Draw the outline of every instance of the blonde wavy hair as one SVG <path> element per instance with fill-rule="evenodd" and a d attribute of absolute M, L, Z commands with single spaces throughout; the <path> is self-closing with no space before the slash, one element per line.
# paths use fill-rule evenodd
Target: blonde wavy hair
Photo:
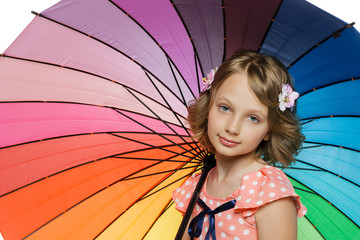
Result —
<path fill-rule="evenodd" d="M 217 71 L 210 90 L 206 90 L 200 94 L 199 98 L 190 102 L 188 108 L 188 120 L 191 130 L 196 138 L 204 149 L 211 153 L 215 153 L 215 150 L 209 139 L 207 130 L 208 126 L 207 117 L 215 95 L 217 91 L 228 77 L 235 73 L 245 73 L 248 78 L 250 88 L 261 103 L 269 107 L 268 118 L 270 129 L 270 137 L 268 141 L 262 141 L 256 149 L 256 154 L 269 164 L 281 163 L 285 167 L 295 161 L 293 156 L 297 154 L 301 148 L 304 137 L 301 132 L 301 126 L 296 111 L 296 106 L 292 109 L 286 109 L 283 113 L 278 107 L 278 96 L 282 89 L 282 84 L 289 84 L 293 89 L 292 79 L 285 66 L 278 60 L 274 57 L 265 55 L 249 50 L 239 50 L 229 59 L 223 62 Z"/>

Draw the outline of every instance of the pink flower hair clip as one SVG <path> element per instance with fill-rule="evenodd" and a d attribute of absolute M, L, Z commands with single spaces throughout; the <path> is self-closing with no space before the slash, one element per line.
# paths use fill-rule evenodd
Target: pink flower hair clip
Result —
<path fill-rule="evenodd" d="M 216 69 L 211 69 L 209 73 L 208 73 L 206 78 L 204 77 L 202 82 L 203 84 L 202 92 L 203 91 L 205 91 L 210 89 L 211 87 L 211 85 L 214 79 L 215 74 L 218 69 L 219 68 L 214 68 Z"/>
<path fill-rule="evenodd" d="M 299 97 L 299 93 L 298 93 L 294 91 L 293 90 L 289 84 L 283 84 L 282 87 L 282 91 L 279 95 L 279 108 L 283 113 L 286 109 L 287 108 L 292 108 L 295 104 L 295 100 Z"/>

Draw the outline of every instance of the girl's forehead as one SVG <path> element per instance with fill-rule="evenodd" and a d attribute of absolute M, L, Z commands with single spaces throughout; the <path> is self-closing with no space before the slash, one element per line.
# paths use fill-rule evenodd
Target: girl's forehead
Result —
<path fill-rule="evenodd" d="M 248 78 L 246 74 L 242 73 L 236 73 L 227 78 L 223 83 L 217 90 L 215 93 L 214 99 L 221 100 L 225 100 L 235 106 L 244 107 L 244 106 L 255 109 L 258 109 L 267 113 L 268 107 L 261 102 L 256 96 L 251 89 L 248 83 Z"/>

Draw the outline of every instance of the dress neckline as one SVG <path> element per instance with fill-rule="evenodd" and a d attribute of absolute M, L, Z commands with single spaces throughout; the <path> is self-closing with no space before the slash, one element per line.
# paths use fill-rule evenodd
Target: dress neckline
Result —
<path fill-rule="evenodd" d="M 214 200 L 222 202 L 223 201 L 228 201 L 233 199 L 237 200 L 237 196 L 239 196 L 239 193 L 244 182 L 244 178 L 248 178 L 252 175 L 256 174 L 259 172 L 260 172 L 266 168 L 270 168 L 270 165 L 265 165 L 258 170 L 250 172 L 245 174 L 241 177 L 241 181 L 239 185 L 233 193 L 232 193 L 228 196 L 224 198 L 221 198 L 215 197 L 211 195 L 207 192 L 207 187 L 208 177 L 209 177 L 211 172 L 216 168 L 216 166 L 210 170 L 208 174 L 205 182 L 201 192 L 203 194 L 207 197 Z"/>

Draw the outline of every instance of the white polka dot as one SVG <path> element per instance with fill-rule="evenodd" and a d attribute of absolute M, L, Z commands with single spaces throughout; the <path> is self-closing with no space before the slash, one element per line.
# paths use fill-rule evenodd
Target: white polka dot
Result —
<path fill-rule="evenodd" d="M 272 191 L 269 195 L 269 197 L 275 197 L 275 193 L 273 192 Z"/>
<path fill-rule="evenodd" d="M 176 192 L 180 192 L 181 190 L 181 188 L 177 188 L 176 191 Z"/>
<path fill-rule="evenodd" d="M 175 199 L 175 203 L 179 204 L 178 203 L 181 201 L 179 199 Z"/>
<path fill-rule="evenodd" d="M 213 204 L 213 200 L 210 199 L 209 204 L 212 205 Z"/>
<path fill-rule="evenodd" d="M 232 217 L 229 213 L 227 216 L 228 221 L 229 219 L 230 221 Z"/>
<path fill-rule="evenodd" d="M 253 181 L 252 183 L 255 187 L 258 183 L 257 181 Z"/>
<path fill-rule="evenodd" d="M 222 215 L 221 211 L 219 214 L 218 212 L 218 216 L 221 217 Z"/>
<path fill-rule="evenodd" d="M 262 175 L 262 174 L 259 170 L 256 174 L 257 177 L 261 177 Z"/>
<path fill-rule="evenodd" d="M 204 218 L 204 222 L 207 222 L 208 218 L 206 215 Z"/>
<path fill-rule="evenodd" d="M 250 197 L 249 199 L 246 199 L 246 203 L 250 203 L 251 201 Z"/>
<path fill-rule="evenodd" d="M 248 211 L 246 212 L 247 216 L 250 216 L 252 213 L 252 211 Z"/>
<path fill-rule="evenodd" d="M 205 196 L 202 200 L 205 202 L 203 203 L 205 203 L 207 199 L 206 198 Z"/>
<path fill-rule="evenodd" d="M 185 185 L 190 185 L 192 182 L 188 180 L 185 182 Z"/>
<path fill-rule="evenodd" d="M 274 183 L 270 183 L 270 187 L 274 188 L 275 186 L 275 184 Z"/>
<path fill-rule="evenodd" d="M 266 183 L 264 180 L 261 185 L 262 186 L 264 186 Z"/>
<path fill-rule="evenodd" d="M 240 224 L 244 224 L 245 223 L 243 219 L 241 218 L 238 219 L 238 220 Z"/>
<path fill-rule="evenodd" d="M 288 191 L 286 190 L 288 189 L 284 188 L 279 189 L 283 192 Z"/>
<path fill-rule="evenodd" d="M 223 222 L 219 222 L 218 225 L 220 227 L 224 226 L 223 225 Z"/>
<path fill-rule="evenodd" d="M 185 190 L 183 190 L 182 189 L 181 194 L 184 194 L 185 192 Z"/>
<path fill-rule="evenodd" d="M 234 231 L 236 229 L 234 225 L 231 225 L 229 228 L 230 231 Z"/>
<path fill-rule="evenodd" d="M 184 207 L 184 205 L 181 201 L 178 205 L 180 206 L 178 207 Z"/>
<path fill-rule="evenodd" d="M 187 193 L 185 197 L 188 199 L 192 196 L 191 195 L 190 193 Z"/>
<path fill-rule="evenodd" d="M 254 189 L 250 189 L 249 192 L 250 194 L 254 194 L 255 192 L 255 190 Z"/>
<path fill-rule="evenodd" d="M 221 235 L 222 238 L 226 238 L 226 236 L 225 232 L 222 232 Z"/>
<path fill-rule="evenodd" d="M 234 240 L 240 240 L 240 238 L 236 237 L 234 237 Z"/>
<path fill-rule="evenodd" d="M 307 212 L 306 210 L 303 210 L 302 214 L 303 213 L 304 216 Z"/>
<path fill-rule="evenodd" d="M 220 202 L 217 202 L 216 205 L 219 206 L 220 206 Z"/>
<path fill-rule="evenodd" d="M 200 210 L 200 208 L 197 204 L 196 206 L 196 210 Z"/>
<path fill-rule="evenodd" d="M 249 178 L 248 174 L 247 176 L 246 174 L 244 177 L 244 180 L 248 180 Z"/>
<path fill-rule="evenodd" d="M 236 200 L 237 201 L 241 200 L 242 197 L 240 196 L 238 196 Z"/>
<path fill-rule="evenodd" d="M 282 180 L 284 179 L 280 176 L 276 177 L 280 180 Z"/>
<path fill-rule="evenodd" d="M 238 209 L 240 207 L 236 206 L 235 205 L 234 209 Z"/>
<path fill-rule="evenodd" d="M 250 231 L 246 229 L 246 230 L 243 231 L 244 236 L 245 235 L 247 235 L 251 232 Z"/>
<path fill-rule="evenodd" d="M 272 174 L 274 172 L 270 171 L 267 171 L 268 174 Z"/>
<path fill-rule="evenodd" d="M 242 185 L 241 188 L 241 190 L 244 190 L 245 189 L 245 185 Z"/>
<path fill-rule="evenodd" d="M 205 229 L 205 232 L 208 232 L 208 227 L 205 227 L 204 231 Z"/>
<path fill-rule="evenodd" d="M 263 196 L 264 194 L 264 192 L 262 190 L 259 194 L 259 196 Z"/>
<path fill-rule="evenodd" d="M 259 201 L 255 204 L 260 205 L 264 202 L 263 201 Z"/>

